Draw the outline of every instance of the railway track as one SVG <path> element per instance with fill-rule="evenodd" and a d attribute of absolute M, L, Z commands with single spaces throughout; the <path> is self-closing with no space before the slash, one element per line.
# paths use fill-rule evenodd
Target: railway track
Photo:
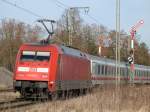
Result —
<path fill-rule="evenodd" d="M 10 88 L 8 89 L 4 89 L 0 90 L 0 94 L 2 92 L 14 92 L 14 89 Z"/>
<path fill-rule="evenodd" d="M 3 111 L 9 109 L 18 108 L 31 105 L 39 103 L 40 102 L 37 102 L 29 100 L 21 99 L 22 98 L 13 100 L 10 101 L 0 102 L 0 111 Z"/>

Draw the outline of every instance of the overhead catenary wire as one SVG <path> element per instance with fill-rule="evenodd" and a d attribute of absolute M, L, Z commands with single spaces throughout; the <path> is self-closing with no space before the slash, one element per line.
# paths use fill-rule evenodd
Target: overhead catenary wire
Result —
<path fill-rule="evenodd" d="M 67 8 L 65 7 L 61 4 L 54 0 L 50 0 L 52 1 L 53 1 L 54 4 L 58 7 L 64 10 L 65 9 Z M 49 0 L 48 0 L 48 1 L 49 1 Z"/>
<path fill-rule="evenodd" d="M 53 0 L 56 2 L 66 8 L 71 7 L 63 3 L 58 0 Z"/>
<path fill-rule="evenodd" d="M 16 4 L 6 0 L 0 0 L 3 2 L 17 8 L 27 13 L 36 17 L 41 18 L 41 16 L 30 10 L 22 7 Z"/>
<path fill-rule="evenodd" d="M 88 14 L 86 14 L 89 18 L 97 23 L 101 24 L 96 18 Z"/>
<path fill-rule="evenodd" d="M 71 6 L 69 6 L 61 2 L 59 0 L 52 0 L 55 1 L 55 3 L 58 6 L 64 9 L 68 8 L 67 9 L 70 8 Z M 101 24 L 96 18 L 91 15 L 87 13 L 86 14 L 92 20 L 95 21 L 97 23 Z M 62 7 L 62 6 L 64 6 Z M 61 6 L 60 5 L 61 5 Z M 64 8 L 63 7 L 64 7 Z"/>
<path fill-rule="evenodd" d="M 3 2 L 17 8 L 21 10 L 34 16 L 39 18 L 43 18 L 41 16 L 30 10 L 22 7 L 16 4 L 6 0 L 0 0 Z M 63 9 L 65 9 L 71 7 L 63 3 L 58 0 L 52 0 L 55 1 L 55 5 L 57 5 L 59 7 Z M 88 14 L 87 15 L 88 17 L 97 23 L 99 23 L 99 21 L 94 17 Z"/>

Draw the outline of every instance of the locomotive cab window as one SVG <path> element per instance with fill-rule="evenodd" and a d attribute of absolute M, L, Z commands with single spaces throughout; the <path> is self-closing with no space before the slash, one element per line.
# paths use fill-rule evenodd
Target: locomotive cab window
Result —
<path fill-rule="evenodd" d="M 21 56 L 21 60 L 24 61 L 33 61 L 35 57 L 36 52 L 32 51 L 23 51 Z"/>
<path fill-rule="evenodd" d="M 39 61 L 49 61 L 50 56 L 50 52 L 37 52 L 36 56 L 36 60 Z"/>
<path fill-rule="evenodd" d="M 21 61 L 49 61 L 50 57 L 50 52 L 44 52 L 36 51 L 38 52 L 34 51 L 22 51 L 21 58 L 20 56 Z"/>

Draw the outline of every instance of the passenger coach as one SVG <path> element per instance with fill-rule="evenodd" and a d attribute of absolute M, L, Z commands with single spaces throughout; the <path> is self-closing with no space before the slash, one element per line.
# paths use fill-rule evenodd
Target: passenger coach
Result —
<path fill-rule="evenodd" d="M 92 82 L 93 86 L 101 84 L 114 84 L 116 81 L 116 64 L 115 60 L 107 59 L 108 58 L 103 58 L 95 56 L 89 55 L 89 57 L 91 61 L 91 66 Z M 135 76 L 131 75 L 130 70 L 130 65 L 128 63 L 122 62 L 120 64 L 120 81 L 121 79 L 120 83 L 132 83 L 130 82 L 139 83 L 150 83 L 150 67 L 148 66 L 139 65 L 135 64 L 135 70 L 134 75 Z"/>

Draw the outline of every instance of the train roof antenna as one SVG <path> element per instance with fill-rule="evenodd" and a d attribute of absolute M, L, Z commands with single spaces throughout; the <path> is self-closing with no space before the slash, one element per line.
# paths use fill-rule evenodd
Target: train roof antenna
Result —
<path fill-rule="evenodd" d="M 48 33 L 48 36 L 46 40 L 42 40 L 41 42 L 45 44 L 49 44 L 49 41 L 52 36 L 54 33 L 54 29 L 53 24 L 57 21 L 54 20 L 44 19 L 40 19 L 36 21 L 39 22 L 44 26 L 44 27 Z M 45 23 L 46 22 L 50 22 L 51 26 L 51 31 L 48 29 Z"/>

